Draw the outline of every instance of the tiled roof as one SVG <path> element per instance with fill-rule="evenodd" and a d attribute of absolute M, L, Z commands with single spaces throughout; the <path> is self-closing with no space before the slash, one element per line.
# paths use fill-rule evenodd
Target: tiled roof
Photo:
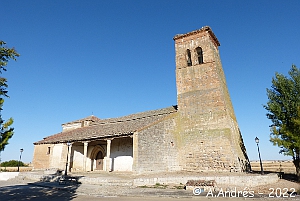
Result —
<path fill-rule="evenodd" d="M 167 108 L 149 111 L 133 114 L 126 116 L 115 118 L 111 118 L 97 121 L 93 122 L 90 126 L 62 132 L 57 134 L 46 137 L 42 140 L 34 143 L 35 144 L 48 144 L 68 142 L 80 141 L 98 139 L 117 136 L 128 135 L 132 134 L 134 132 L 154 123 L 171 114 L 172 113 L 177 112 L 177 106 L 173 106 Z"/>

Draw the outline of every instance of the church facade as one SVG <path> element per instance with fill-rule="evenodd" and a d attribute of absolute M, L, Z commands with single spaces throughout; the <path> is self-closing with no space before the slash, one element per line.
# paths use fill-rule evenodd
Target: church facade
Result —
<path fill-rule="evenodd" d="M 201 172 L 212 171 L 239 172 L 246 171 L 249 166 L 249 161 L 230 98 L 221 62 L 218 48 L 220 44 L 210 27 L 206 27 L 184 34 L 177 35 L 173 38 L 175 42 L 176 66 L 177 105 L 166 108 L 138 113 L 116 118 L 100 119 L 94 116 L 63 124 L 63 132 L 46 137 L 42 140 L 34 143 L 34 150 L 33 163 L 34 169 L 49 169 L 53 168 L 71 171 L 127 171 L 139 173 L 175 171 L 186 171 Z"/>

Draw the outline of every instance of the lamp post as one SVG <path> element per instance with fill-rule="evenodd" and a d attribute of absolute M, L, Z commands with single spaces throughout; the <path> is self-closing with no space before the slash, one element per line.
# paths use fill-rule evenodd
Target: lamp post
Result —
<path fill-rule="evenodd" d="M 18 162 L 18 170 L 17 171 L 19 172 L 20 163 L 23 150 L 24 149 L 20 149 L 20 158 Z"/>
<path fill-rule="evenodd" d="M 67 145 L 68 149 L 67 150 L 67 154 L 66 163 L 65 176 L 67 176 L 68 164 L 68 158 L 69 152 L 69 148 L 71 144 L 69 141 L 68 141 L 66 145 Z"/>
<path fill-rule="evenodd" d="M 256 145 L 257 143 L 259 157 L 260 161 L 261 173 L 262 174 L 264 174 L 263 169 L 261 158 L 260 154 L 259 145 L 258 146 L 259 142 L 259 138 L 257 136 L 255 139 Z"/>

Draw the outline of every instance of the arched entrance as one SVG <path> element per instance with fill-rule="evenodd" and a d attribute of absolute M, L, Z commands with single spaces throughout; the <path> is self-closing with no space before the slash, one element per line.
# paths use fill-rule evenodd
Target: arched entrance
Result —
<path fill-rule="evenodd" d="M 102 151 L 100 151 L 97 153 L 96 160 L 96 170 L 103 170 L 103 161 L 104 157 Z"/>
<path fill-rule="evenodd" d="M 91 164 L 91 169 L 92 171 L 97 170 L 103 170 L 103 165 L 104 159 L 105 153 L 106 155 L 104 148 L 99 145 L 96 145 L 92 151 L 91 154 L 92 163 Z"/>

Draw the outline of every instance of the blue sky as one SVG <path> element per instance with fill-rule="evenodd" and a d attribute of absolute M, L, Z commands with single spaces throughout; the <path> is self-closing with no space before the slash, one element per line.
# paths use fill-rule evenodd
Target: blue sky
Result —
<path fill-rule="evenodd" d="M 281 159 L 291 159 L 278 153 L 279 149 L 269 142 L 269 127 L 271 123 L 265 116 L 266 112 L 262 105 L 267 102 L 266 89 L 270 87 L 272 78 L 276 72 L 287 73 L 293 63 L 300 67 L 300 25 L 300 0 L 280 1 L 241 1 L 237 0 L 217 1 L 192 0 L 188 1 L 155 0 L 143 1 L 133 0 L 87 1 L 71 0 L 61 1 L 55 0 L 41 1 L 37 0 L 19 1 L 7 1 L 1 0 L 1 23 L 0 40 L 6 41 L 8 47 L 14 47 L 21 55 L 16 62 L 11 61 L 8 66 L 8 71 L 1 75 L 8 78 L 10 98 L 6 100 L 2 114 L 5 119 L 14 117 L 15 134 L 1 156 L 2 161 L 18 159 L 20 147 L 24 149 L 22 159 L 26 162 L 32 161 L 34 142 L 61 131 L 61 124 L 88 116 L 92 114 L 102 119 L 119 116 L 176 105 L 175 62 L 174 42 L 172 38 L 177 34 L 190 32 L 207 25 L 211 27 L 221 44 L 219 48 L 222 63 L 235 112 L 250 160 L 258 160 L 257 148 L 253 138 L 259 137 L 262 160 Z"/>

